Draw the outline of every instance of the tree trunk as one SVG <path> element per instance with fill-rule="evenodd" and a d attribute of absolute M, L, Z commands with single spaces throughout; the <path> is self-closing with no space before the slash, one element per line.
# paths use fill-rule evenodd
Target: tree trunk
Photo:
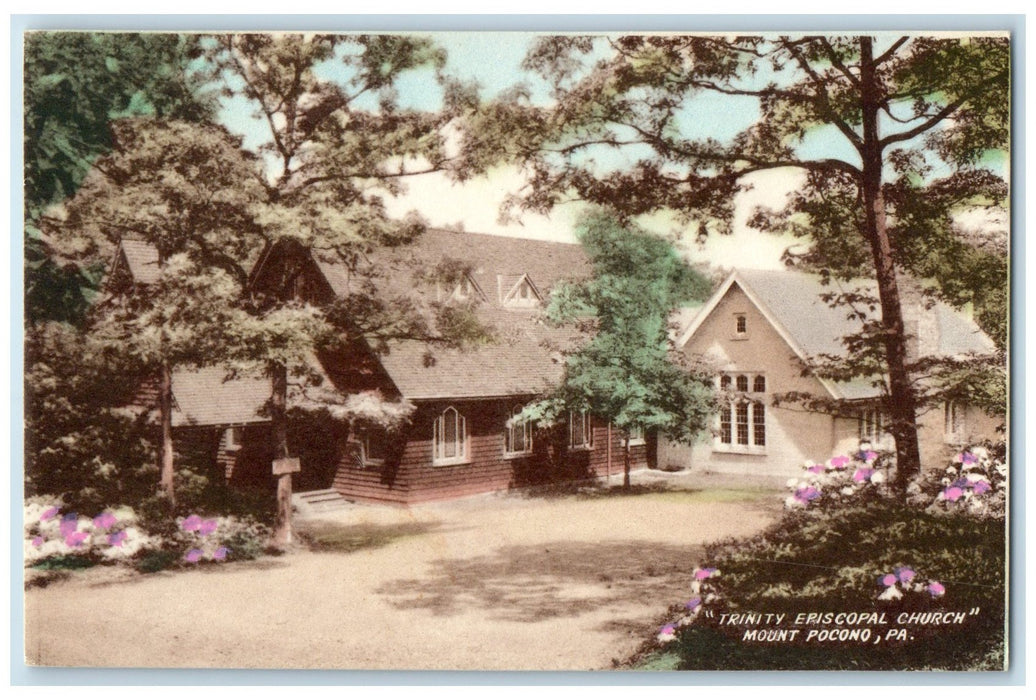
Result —
<path fill-rule="evenodd" d="M 168 500 L 171 509 L 175 509 L 174 464 L 172 429 L 172 391 L 171 370 L 167 360 L 162 360 L 160 371 L 159 404 L 161 431 L 161 442 L 159 454 L 160 488 Z"/>
<path fill-rule="evenodd" d="M 882 329 L 889 379 L 891 431 L 896 443 L 896 487 L 904 491 L 909 480 L 920 473 L 921 468 L 916 421 L 917 400 L 907 369 L 907 351 L 906 334 L 891 242 L 888 235 L 885 204 L 882 191 L 883 154 L 878 131 L 878 114 L 880 107 L 880 94 L 874 62 L 871 37 L 861 37 L 861 85 L 863 137 L 862 155 L 863 175 L 862 191 L 865 213 L 865 235 L 870 245 L 875 268 L 882 313 Z"/>
<path fill-rule="evenodd" d="M 271 379 L 272 389 L 270 410 L 274 460 L 289 458 L 286 408 L 287 398 L 287 367 L 282 364 L 275 364 L 271 370 Z M 274 527 L 273 544 L 280 547 L 288 545 L 292 542 L 292 508 L 291 504 L 292 488 L 292 474 L 287 473 L 278 475 L 277 492 L 277 508 Z"/>
<path fill-rule="evenodd" d="M 624 434 L 624 480 L 623 485 L 625 489 L 629 489 L 631 486 L 631 481 L 630 477 L 631 469 L 630 442 L 629 432 L 627 430 Z"/>

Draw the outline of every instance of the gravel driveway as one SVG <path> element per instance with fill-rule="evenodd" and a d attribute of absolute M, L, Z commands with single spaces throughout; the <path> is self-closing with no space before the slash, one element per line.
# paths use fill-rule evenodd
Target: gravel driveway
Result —
<path fill-rule="evenodd" d="M 657 627 L 666 608 L 686 597 L 690 574 L 700 561 L 704 542 L 755 533 L 776 518 L 778 498 L 765 490 L 726 490 L 685 477 L 641 472 L 634 481 L 669 479 L 671 491 L 630 495 L 539 497 L 494 495 L 406 509 L 360 506 L 308 518 L 298 524 L 319 546 L 261 560 L 149 575 L 115 574 L 104 566 L 25 594 L 26 650 L 28 663 L 59 666 L 386 669 L 586 670 L 607 668 L 631 655 Z"/>

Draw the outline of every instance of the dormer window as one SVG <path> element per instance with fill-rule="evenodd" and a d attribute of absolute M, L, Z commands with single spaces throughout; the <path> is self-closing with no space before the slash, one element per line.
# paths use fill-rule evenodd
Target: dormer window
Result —
<path fill-rule="evenodd" d="M 542 298 L 535 286 L 527 275 L 523 274 L 516 280 L 512 277 L 509 281 L 504 275 L 499 278 L 501 286 L 501 301 L 504 306 L 523 308 L 529 308 L 537 306 L 541 303 Z"/>
<path fill-rule="evenodd" d="M 478 286 L 466 273 L 457 282 L 448 296 L 448 301 L 469 302 L 480 302 L 486 299 Z M 444 293 L 441 285 L 438 289 L 438 297 L 440 301 L 443 299 Z"/>

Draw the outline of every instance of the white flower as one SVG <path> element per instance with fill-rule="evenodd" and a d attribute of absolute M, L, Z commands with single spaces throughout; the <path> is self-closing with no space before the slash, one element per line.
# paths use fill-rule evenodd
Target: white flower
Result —
<path fill-rule="evenodd" d="M 981 446 L 971 448 L 971 452 L 976 458 L 984 460 L 984 459 L 988 459 L 989 455 L 987 449 Z"/>
<path fill-rule="evenodd" d="M 846 496 L 850 496 L 854 494 L 855 490 L 851 487 L 847 486 L 841 489 L 841 494 Z"/>
<path fill-rule="evenodd" d="M 878 596 L 878 600 L 899 600 L 903 595 L 896 585 L 888 587 L 882 594 Z"/>
<path fill-rule="evenodd" d="M 885 480 L 885 475 L 881 472 L 875 472 L 870 476 L 870 481 L 875 484 L 882 484 Z"/>
<path fill-rule="evenodd" d="M 795 488 L 798 483 L 798 479 L 796 478 L 792 478 L 786 481 L 786 487 L 791 488 Z"/>
<path fill-rule="evenodd" d="M 800 501 L 791 496 L 787 497 L 784 503 L 786 508 L 790 509 L 804 507 L 804 504 Z"/>

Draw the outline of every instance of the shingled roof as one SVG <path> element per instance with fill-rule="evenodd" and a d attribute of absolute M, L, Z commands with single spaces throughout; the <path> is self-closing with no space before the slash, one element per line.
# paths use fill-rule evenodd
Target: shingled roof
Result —
<path fill-rule="evenodd" d="M 737 269 L 731 273 L 719 289 L 694 318 L 680 336 L 679 345 L 684 347 L 734 284 L 740 287 L 803 360 L 822 355 L 845 355 L 843 337 L 860 331 L 860 321 L 849 318 L 846 308 L 832 306 L 823 300 L 824 295 L 858 291 L 877 298 L 876 281 L 862 279 L 824 284 L 819 275 L 783 270 Z M 987 354 L 995 351 L 995 345 L 974 321 L 941 301 L 927 302 L 904 295 L 903 310 L 909 333 L 915 336 L 917 355 L 928 357 L 960 357 L 972 354 Z M 868 379 L 829 386 L 838 399 L 874 398 L 879 390 Z"/>
<path fill-rule="evenodd" d="M 121 255 L 134 281 L 141 284 L 152 284 L 157 281 L 160 275 L 159 256 L 157 249 L 150 244 L 142 241 L 130 239 L 123 239 L 120 244 Z"/>
<path fill-rule="evenodd" d="M 508 305 L 504 300 L 520 279 L 527 278 L 535 294 L 547 296 L 560 280 L 575 280 L 589 276 L 591 268 L 580 245 L 435 229 L 429 229 L 413 245 L 374 252 L 371 257 L 375 265 L 390 265 L 401 272 L 390 279 L 393 290 L 414 287 L 418 276 L 450 261 L 467 267 L 470 280 L 481 290 L 483 298 L 475 310 L 480 321 L 493 331 L 494 342 L 466 350 L 442 349 L 417 341 L 391 342 L 379 361 L 402 396 L 410 400 L 494 397 L 539 393 L 560 379 L 562 366 L 557 350 L 574 342 L 573 331 L 548 327 L 540 317 L 540 309 Z M 347 293 L 350 276 L 345 266 L 319 259 L 315 262 L 334 291 L 339 295 Z"/>

